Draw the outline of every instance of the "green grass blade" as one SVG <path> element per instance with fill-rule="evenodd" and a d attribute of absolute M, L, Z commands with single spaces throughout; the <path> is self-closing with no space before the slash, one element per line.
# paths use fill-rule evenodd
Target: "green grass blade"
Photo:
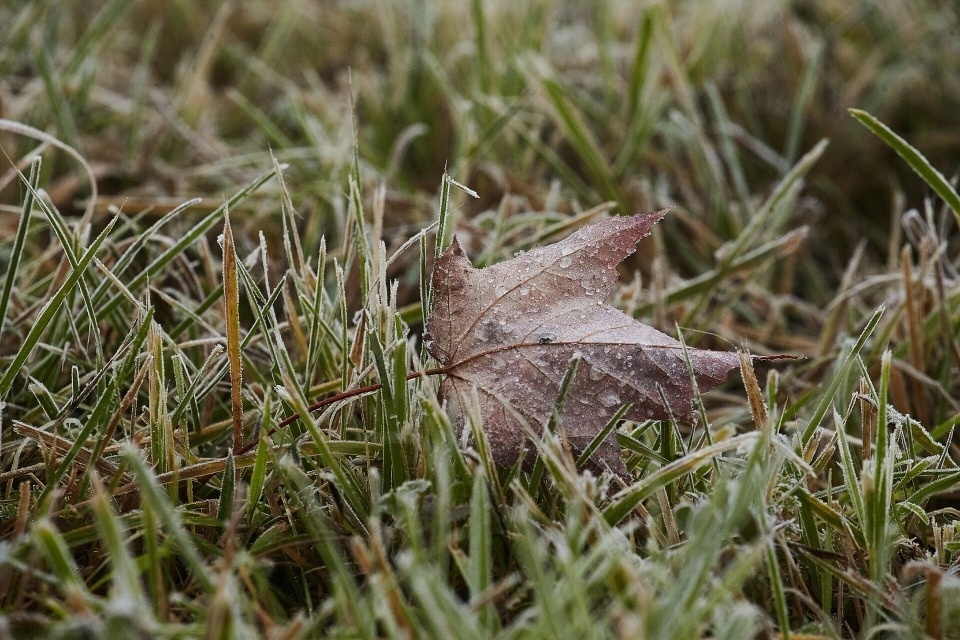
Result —
<path fill-rule="evenodd" d="M 127 284 L 128 289 L 136 290 L 144 285 L 149 279 L 156 278 L 179 256 L 191 245 L 213 228 L 214 225 L 223 220 L 224 212 L 229 209 L 233 209 L 275 175 L 274 171 L 270 171 L 252 182 L 235 194 L 222 205 L 206 216 L 199 222 L 179 237 L 176 242 L 155 259 Z M 114 311 L 122 299 L 121 294 L 116 294 L 108 301 L 99 306 L 101 313 L 106 314 Z"/>
<path fill-rule="evenodd" d="M 42 42 L 37 45 L 34 56 L 34 60 L 42 80 L 47 96 L 47 103 L 53 112 L 60 134 L 70 146 L 76 146 L 78 132 L 76 122 L 71 110 L 72 106 L 71 101 L 67 99 L 63 89 L 65 84 L 50 59 L 51 55 L 47 48 L 48 43 Z"/>
<path fill-rule="evenodd" d="M 73 76 L 90 57 L 91 52 L 98 44 L 109 40 L 109 30 L 119 19 L 127 8 L 133 4 L 130 0 L 112 0 L 104 5 L 94 18 L 90 25 L 75 45 L 71 56 L 64 68 L 64 76 L 69 77 Z"/>
<path fill-rule="evenodd" d="M 237 471 L 233 454 L 233 449 L 227 451 L 226 464 L 222 476 L 220 495 L 217 513 L 217 519 L 226 525 L 233 514 L 233 507 L 237 475 Z"/>
<path fill-rule="evenodd" d="M 81 249 L 81 238 L 84 232 L 82 223 L 76 233 L 71 233 L 67 220 L 62 215 L 55 207 L 49 206 L 42 200 L 37 200 L 38 204 L 45 213 L 47 220 L 63 249 L 64 255 L 74 270 L 78 267 L 77 251 Z M 97 326 L 97 311 L 86 283 L 86 279 L 82 276 L 77 284 L 77 288 L 83 300 L 85 316 L 91 326 Z M 97 367 L 102 368 L 104 359 L 102 347 L 102 341 L 99 331 L 95 331 L 89 334 L 94 344 Z M 75 322 L 71 315 L 67 314 L 66 318 L 71 324 Z M 65 306 L 70 307 L 69 303 Z"/>
<path fill-rule="evenodd" d="M 61 533 L 49 519 L 44 518 L 34 525 L 32 532 L 38 546 L 43 552 L 53 572 L 63 584 L 63 586 L 71 590 L 84 591 L 84 582 L 80 574 L 79 569 L 66 541 Z"/>
<path fill-rule="evenodd" d="M 711 461 L 715 457 L 757 439 L 757 433 L 747 433 L 725 440 L 691 453 L 664 466 L 653 473 L 615 495 L 611 504 L 603 510 L 604 519 L 611 525 L 616 525 L 631 513 L 635 507 L 658 490 L 667 486 L 675 480 Z"/>
<path fill-rule="evenodd" d="M 891 351 L 885 351 L 882 360 L 880 382 L 878 388 L 878 415 L 876 441 L 873 457 L 865 461 L 861 477 L 864 507 L 864 519 L 863 524 L 869 568 L 869 577 L 881 587 L 888 570 L 893 548 L 888 543 L 892 505 L 893 464 L 887 442 L 887 391 L 890 379 Z"/>
<path fill-rule="evenodd" d="M 616 201 L 623 206 L 624 200 L 616 185 L 614 174 L 605 154 L 582 114 L 570 97 L 570 90 L 547 69 L 536 68 L 527 74 L 532 84 L 538 84 L 543 92 L 558 124 L 568 137 L 570 143 L 588 169 L 599 191 L 605 198 Z"/>
<path fill-rule="evenodd" d="M 77 266 L 63 284 L 43 307 L 9 366 L 0 380 L 0 399 L 5 396 L 23 365 L 36 346 L 44 330 L 48 327 L 68 295 L 74 290 L 90 263 L 95 257 L 97 252 L 109 235 L 118 218 L 114 217 L 102 232 L 90 245 L 78 261 Z"/>
<path fill-rule="evenodd" d="M 152 617 L 141 579 L 141 574 L 131 553 L 123 538 L 124 525 L 111 506 L 109 497 L 98 481 L 94 481 L 94 498 L 92 506 L 98 530 L 111 564 L 111 581 L 118 598 L 122 598 L 140 619 L 141 624 Z"/>
<path fill-rule="evenodd" d="M 877 326 L 884 312 L 885 307 L 881 306 L 873 314 L 860 334 L 857 340 L 842 362 L 834 373 L 826 390 L 823 394 L 820 402 L 810 419 L 801 436 L 801 442 L 804 447 L 809 442 L 829 408 L 837 391 L 844 382 L 850 370 L 856 362 L 862 349 Z"/>
<path fill-rule="evenodd" d="M 161 489 L 154 474 L 147 466 L 141 456 L 141 452 L 130 446 L 124 446 L 121 451 L 122 457 L 128 464 L 140 488 L 140 494 L 147 508 L 157 515 L 165 533 L 172 539 L 190 570 L 193 577 L 205 589 L 209 591 L 213 588 L 210 572 L 184 524 L 179 512 L 174 507 L 169 496 Z"/>
<path fill-rule="evenodd" d="M 266 481 L 267 471 L 267 456 L 269 448 L 269 442 L 265 431 L 261 431 L 261 436 L 256 451 L 254 463 L 248 487 L 247 510 L 248 518 L 252 520 L 258 504 L 262 495 Z"/>
<path fill-rule="evenodd" d="M 853 456 L 849 446 L 848 438 L 846 434 L 846 424 L 840 416 L 835 413 L 835 423 L 837 431 L 837 442 L 844 485 L 848 488 L 847 495 L 853 508 L 853 512 L 861 526 L 865 528 L 865 515 L 864 498 L 860 487 L 860 483 L 855 469 Z"/>
<path fill-rule="evenodd" d="M 960 196 L 940 171 L 934 168 L 926 158 L 914 147 L 888 127 L 866 111 L 855 109 L 849 109 L 849 113 L 859 122 L 882 140 L 902 157 L 914 172 L 918 174 L 944 201 L 950 208 L 960 223 Z"/>
<path fill-rule="evenodd" d="M 117 396 L 116 380 L 111 380 L 105 393 L 100 396 L 93 410 L 86 419 L 81 429 L 76 434 L 72 435 L 74 441 L 71 447 L 60 461 L 52 475 L 47 478 L 47 482 L 38 499 L 42 501 L 48 495 L 50 491 L 54 490 L 71 466 L 82 448 L 87 445 L 88 440 L 95 430 L 105 425 L 108 417 L 114 408 Z"/>
<path fill-rule="evenodd" d="M 608 436 L 615 430 L 619 422 L 626 414 L 632 406 L 628 404 L 620 407 L 591 441 L 578 456 L 576 462 L 576 466 L 579 470 L 584 465 L 598 448 L 606 441 Z"/>
<path fill-rule="evenodd" d="M 474 477 L 470 509 L 469 534 L 469 556 L 467 574 L 472 599 L 476 599 L 491 586 L 493 572 L 491 507 L 490 495 L 485 476 L 478 472 Z M 479 613 L 481 625 L 491 631 L 496 618 L 494 607 L 488 602 L 482 606 Z"/>
<path fill-rule="evenodd" d="M 38 187 L 42 159 L 38 156 L 32 160 L 26 180 L 27 187 L 21 209 L 21 216 L 19 221 L 13 246 L 11 251 L 8 269 L 0 297 L 0 333 L 2 333 L 6 319 L 6 314 L 11 294 L 15 286 L 18 270 L 24 258 L 24 247 Z"/>

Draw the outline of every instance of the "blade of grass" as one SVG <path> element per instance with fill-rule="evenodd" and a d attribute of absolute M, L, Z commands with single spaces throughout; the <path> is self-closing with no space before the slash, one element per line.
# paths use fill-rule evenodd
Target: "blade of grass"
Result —
<path fill-rule="evenodd" d="M 89 26 L 73 48 L 70 58 L 64 67 L 64 76 L 69 78 L 78 72 L 84 63 L 89 60 L 91 52 L 98 44 L 110 40 L 106 37 L 111 27 L 117 22 L 127 8 L 134 3 L 130 0 L 112 0 L 103 6 L 93 19 Z"/>
<path fill-rule="evenodd" d="M 90 197 L 81 219 L 81 224 L 87 224 L 91 220 L 98 194 L 97 180 L 92 168 L 85 158 L 73 147 L 45 132 L 25 124 L 11 120 L 0 118 L 0 131 L 6 131 L 36 139 L 62 150 L 82 166 L 87 177 L 91 192 Z"/>
<path fill-rule="evenodd" d="M 607 161 L 607 156 L 589 128 L 585 119 L 570 97 L 570 89 L 562 84 L 544 64 L 533 62 L 530 66 L 527 75 L 532 85 L 539 86 L 553 112 L 555 121 L 565 133 L 571 145 L 588 169 L 604 198 L 616 201 L 623 207 L 626 202 L 616 185 L 612 168 Z"/>
<path fill-rule="evenodd" d="M 76 434 L 71 436 L 74 440 L 73 444 L 67 453 L 60 461 L 53 473 L 47 478 L 47 482 L 38 499 L 42 501 L 59 483 L 75 460 L 81 449 L 87 445 L 87 441 L 93 432 L 106 424 L 107 419 L 117 400 L 116 378 L 109 382 L 105 393 L 101 395 L 92 412 L 87 416 L 81 429 Z"/>
<path fill-rule="evenodd" d="M 267 455 L 269 448 L 269 441 L 266 435 L 266 431 L 262 426 L 260 439 L 256 451 L 252 470 L 248 487 L 247 510 L 247 518 L 252 522 L 262 495 L 266 481 L 267 473 Z M 270 411 L 264 411 L 264 416 L 268 415 Z"/>
<path fill-rule="evenodd" d="M 576 466 L 579 470 L 606 440 L 609 435 L 617 426 L 620 421 L 632 406 L 628 404 L 620 407 L 601 430 L 597 434 L 591 441 L 587 447 L 580 453 L 576 460 Z"/>
<path fill-rule="evenodd" d="M 881 587 L 887 573 L 892 549 L 888 543 L 892 498 L 893 464 L 888 447 L 887 402 L 887 391 L 890 379 L 891 351 L 886 351 L 883 356 L 881 366 L 881 374 L 878 390 L 878 418 L 875 448 L 873 457 L 864 462 L 861 478 L 864 508 L 864 518 L 863 525 L 866 542 L 870 578 Z"/>
<path fill-rule="evenodd" d="M 240 347 L 239 290 L 236 249 L 229 214 L 229 209 L 225 208 L 222 246 L 223 254 L 222 266 L 224 291 L 224 315 L 226 322 L 227 355 L 230 367 L 231 399 L 231 413 L 233 424 L 233 450 L 238 451 L 243 448 L 243 414 L 242 381 L 242 361 Z"/>
<path fill-rule="evenodd" d="M 796 94 L 796 98 L 791 102 L 791 110 L 787 132 L 784 158 L 787 163 L 793 163 L 799 152 L 804 126 L 804 120 L 816 91 L 823 69 L 824 46 L 821 41 L 813 45 L 813 49 L 805 66 L 800 84 Z"/>
<path fill-rule="evenodd" d="M 103 544 L 110 561 L 111 569 L 110 576 L 112 587 L 118 598 L 123 600 L 132 612 L 142 623 L 152 618 L 151 610 L 144 591 L 140 571 L 128 547 L 123 540 L 123 523 L 111 506 L 110 499 L 97 478 L 93 483 L 94 498 L 92 508 L 95 516 L 99 539 Z"/>
<path fill-rule="evenodd" d="M 21 214 L 10 256 L 8 269 L 0 297 L 0 334 L 3 331 L 10 297 L 15 286 L 18 270 L 24 259 L 24 248 L 39 183 L 40 170 L 42 161 L 39 156 L 31 161 L 28 174 L 26 178 L 27 187 L 21 209 Z"/>
<path fill-rule="evenodd" d="M 742 434 L 691 453 L 670 463 L 613 496 L 612 502 L 602 512 L 608 524 L 615 526 L 626 517 L 640 503 L 659 489 L 665 487 L 675 480 L 711 461 L 714 457 L 758 439 L 758 433 Z"/>
<path fill-rule="evenodd" d="M 237 479 L 237 469 L 234 461 L 233 450 L 228 450 L 224 469 L 222 477 L 219 502 L 217 510 L 217 519 L 226 526 L 233 514 L 233 508 L 235 491 Z"/>
<path fill-rule="evenodd" d="M 865 111 L 857 109 L 848 109 L 849 113 L 859 122 L 882 140 L 902 157 L 914 172 L 918 174 L 944 201 L 951 209 L 960 223 L 960 196 L 941 172 L 934 168 L 926 158 L 914 147 L 871 114 Z"/>
<path fill-rule="evenodd" d="M 75 119 L 71 110 L 72 104 L 67 98 L 63 90 L 65 84 L 59 73 L 53 68 L 47 48 L 48 42 L 41 42 L 36 47 L 34 54 L 34 62 L 41 78 L 47 95 L 47 103 L 52 110 L 59 132 L 69 145 L 76 146 L 78 131 Z"/>
<path fill-rule="evenodd" d="M 544 429 L 542 437 L 547 437 L 554 432 L 559 422 L 563 406 L 582 359 L 576 352 L 569 361 L 556 398 L 550 419 Z M 531 496 L 538 493 L 544 469 L 544 461 L 540 453 L 540 448 L 538 447 L 536 459 L 531 473 L 527 491 Z"/>
<path fill-rule="evenodd" d="M 164 531 L 175 543 L 195 580 L 200 583 L 201 587 L 209 592 L 214 587 L 211 577 L 212 573 L 204 562 L 190 534 L 184 526 L 179 513 L 174 507 L 168 495 L 161 490 L 154 474 L 144 462 L 139 451 L 128 444 L 121 447 L 121 456 L 128 464 L 133 475 L 138 480 L 137 485 L 145 507 L 158 516 Z"/>
<path fill-rule="evenodd" d="M 177 241 L 154 260 L 145 268 L 130 280 L 126 287 L 131 290 L 136 290 L 146 284 L 148 280 L 159 277 L 161 273 L 191 245 L 213 228 L 217 222 L 223 220 L 225 211 L 237 208 L 238 204 L 244 200 L 275 175 L 274 171 L 270 171 L 252 182 L 235 194 L 222 205 L 202 219 L 194 226 L 178 237 Z M 116 294 L 106 302 L 97 305 L 101 314 L 108 314 L 114 311 L 122 299 L 122 294 Z"/>
<path fill-rule="evenodd" d="M 99 249 L 109 235 L 118 218 L 114 217 L 78 260 L 77 266 L 61 287 L 53 295 L 38 315 L 24 340 L 0 381 L 0 399 L 4 398 L 21 368 L 36 346 L 45 329 L 49 326 L 66 298 L 75 288 Z"/>
<path fill-rule="evenodd" d="M 467 574 L 471 597 L 475 601 L 490 587 L 493 575 L 491 506 L 489 489 L 483 473 L 477 473 L 474 477 L 470 509 L 469 532 L 469 556 Z M 496 612 L 491 603 L 488 602 L 480 606 L 479 614 L 482 627 L 489 630 L 493 629 Z"/>
<path fill-rule="evenodd" d="M 859 336 L 856 342 L 846 356 L 844 360 L 838 367 L 832 377 L 829 384 L 818 405 L 803 431 L 801 437 L 801 443 L 804 447 L 812 437 L 833 401 L 836 392 L 844 382 L 850 370 L 856 362 L 862 349 L 878 324 L 886 308 L 882 305 L 876 309 Z"/>
<path fill-rule="evenodd" d="M 808 233 L 806 226 L 791 231 L 753 250 L 742 255 L 731 254 L 731 262 L 722 268 L 718 267 L 686 281 L 682 284 L 663 293 L 662 302 L 668 306 L 693 297 L 697 295 L 708 296 L 715 290 L 718 284 L 727 280 L 733 275 L 759 266 L 771 259 L 791 254 L 801 246 Z M 654 307 L 653 303 L 646 303 L 637 306 L 634 312 L 635 317 L 651 314 Z"/>
<path fill-rule="evenodd" d="M 58 578 L 61 584 L 61 588 L 75 597 L 83 594 L 86 598 L 90 595 L 87 591 L 79 569 L 67 543 L 60 532 L 49 519 L 45 518 L 33 525 L 32 534 L 38 546 L 45 556 L 53 572 Z"/>

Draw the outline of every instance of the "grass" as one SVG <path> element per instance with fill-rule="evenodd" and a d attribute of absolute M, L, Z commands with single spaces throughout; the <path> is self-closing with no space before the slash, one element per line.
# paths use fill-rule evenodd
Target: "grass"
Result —
<path fill-rule="evenodd" d="M 820 2 L 815 8 L 788 3 L 597 3 L 588 9 L 557 1 L 319 5 L 304 2 L 207 4 L 106 0 L 92 13 L 85 3 L 39 0 L 0 7 L 0 149 L 0 635 L 15 637 L 652 637 L 956 637 L 959 468 L 954 433 L 960 411 L 960 290 L 957 277 L 956 117 L 960 87 L 952 70 L 959 17 L 949 3 Z M 412 375 L 433 367 L 420 340 L 432 260 L 455 233 L 471 257 L 487 264 L 560 237 L 600 215 L 663 208 L 674 209 L 623 271 L 613 304 L 694 346 L 805 356 L 799 361 L 743 367 L 742 381 L 700 399 L 698 424 L 655 422 L 611 424 L 634 481 L 581 472 L 559 433 L 546 432 L 532 470 L 496 468 L 479 424 L 457 425 L 437 399 L 438 378 Z M 339 397 L 312 413 L 312 402 Z"/>

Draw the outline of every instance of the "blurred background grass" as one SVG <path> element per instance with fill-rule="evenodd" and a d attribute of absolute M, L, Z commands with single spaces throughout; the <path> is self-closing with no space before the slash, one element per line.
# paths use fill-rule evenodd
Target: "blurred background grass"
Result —
<path fill-rule="evenodd" d="M 715 234 L 731 234 L 737 224 L 737 199 L 763 192 L 820 139 L 830 139 L 830 150 L 811 171 L 805 205 L 790 222 L 812 225 L 807 250 L 828 267 L 818 274 L 834 284 L 857 242 L 867 239 L 872 256 L 885 258 L 900 196 L 919 207 L 924 189 L 895 156 L 850 119 L 845 110 L 856 106 L 872 113 L 921 149 L 933 163 L 949 172 L 959 142 L 954 121 L 960 95 L 957 7 L 949 2 L 714 3 L 412 2 L 171 3 L 167 2 L 53 3 L 5 3 L 0 115 L 39 127 L 78 147 L 96 169 L 104 195 L 132 198 L 212 197 L 246 183 L 264 165 L 269 148 L 292 166 L 287 178 L 310 234 L 332 226 L 352 154 L 354 117 L 363 180 L 389 186 L 389 229 L 401 237 L 433 216 L 433 201 L 444 169 L 482 195 L 462 212 L 467 220 L 502 204 L 506 195 L 538 210 L 546 203 L 568 208 L 574 198 L 585 207 L 612 198 L 625 213 L 676 203 Z M 48 166 L 58 204 L 76 207 L 85 187 L 68 161 Z M 32 142 L 7 135 L 3 144 L 11 158 L 23 157 Z M 808 282 L 802 294 L 822 304 L 829 293 Z M 18 204 L 17 185 L 8 180 L 3 200 Z"/>

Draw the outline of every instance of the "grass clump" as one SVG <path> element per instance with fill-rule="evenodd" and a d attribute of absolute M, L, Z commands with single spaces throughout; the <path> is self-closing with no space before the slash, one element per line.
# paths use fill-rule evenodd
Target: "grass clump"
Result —
<path fill-rule="evenodd" d="M 954 124 L 960 91 L 948 69 L 957 17 L 943 2 L 922 1 L 909 11 L 879 2 L 824 2 L 814 10 L 790 5 L 599 3 L 586 9 L 558 2 L 393 3 L 318 8 L 306 3 L 187 5 L 111 0 L 91 14 L 83 3 L 39 1 L 0 7 L 8 34 L 0 49 L 0 144 L 5 155 L 0 187 L 0 632 L 16 637 L 729 637 L 953 637 L 957 541 L 958 302 Z M 667 332 L 679 325 L 691 345 L 804 355 L 806 360 L 743 370 L 744 384 L 702 399 L 698 424 L 624 422 L 615 429 L 634 482 L 581 472 L 559 436 L 547 433 L 532 471 L 494 467 L 478 424 L 461 434 L 440 404 L 420 337 L 432 260 L 455 233 L 475 260 L 487 264 L 562 235 L 603 213 L 652 210 L 668 204 L 675 212 L 629 269 L 612 303 Z M 338 395 L 315 413 L 312 402 Z"/>

